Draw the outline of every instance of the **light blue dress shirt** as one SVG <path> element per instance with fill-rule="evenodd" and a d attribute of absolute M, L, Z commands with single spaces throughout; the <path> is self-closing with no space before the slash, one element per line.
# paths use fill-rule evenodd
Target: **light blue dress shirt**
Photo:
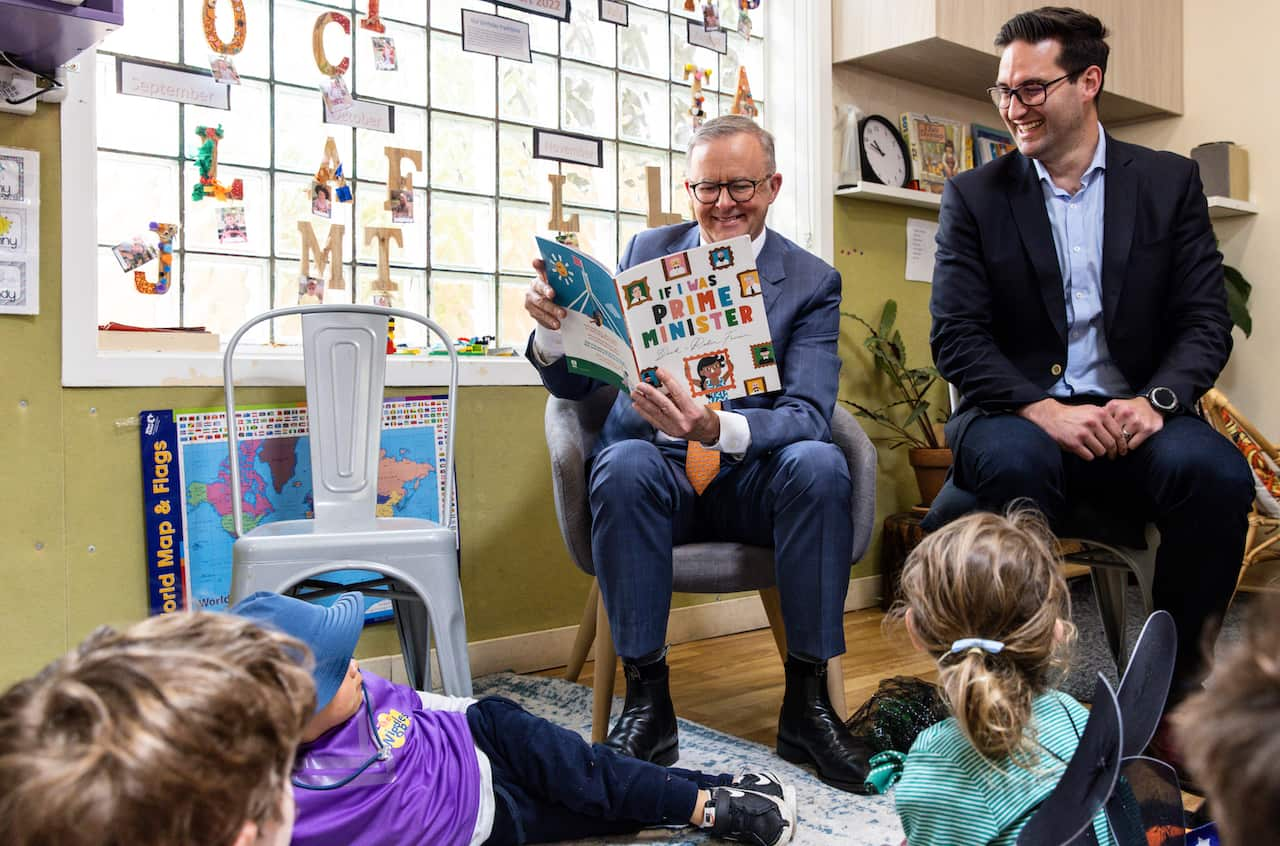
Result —
<path fill-rule="evenodd" d="M 1054 397 L 1065 398 L 1083 394 L 1095 394 L 1110 397 L 1130 397 L 1134 392 L 1111 358 L 1104 331 L 1101 274 L 1104 229 L 1106 137 L 1099 123 L 1099 140 L 1092 160 L 1081 179 L 1081 187 L 1074 195 L 1058 187 L 1040 161 L 1032 160 L 1039 177 L 1053 234 L 1065 296 L 1068 340 L 1068 359 L 1063 375 L 1047 392 Z"/>

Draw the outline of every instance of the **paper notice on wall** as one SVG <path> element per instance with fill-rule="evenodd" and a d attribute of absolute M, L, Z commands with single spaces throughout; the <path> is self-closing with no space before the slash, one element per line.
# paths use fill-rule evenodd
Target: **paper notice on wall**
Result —
<path fill-rule="evenodd" d="M 0 314 L 37 314 L 39 310 L 39 154 L 34 151 L 0 147 Z"/>
<path fill-rule="evenodd" d="M 905 277 L 907 281 L 931 283 L 933 274 L 936 250 L 935 238 L 937 230 L 937 223 L 929 220 L 908 218 L 906 228 L 907 239 Z"/>

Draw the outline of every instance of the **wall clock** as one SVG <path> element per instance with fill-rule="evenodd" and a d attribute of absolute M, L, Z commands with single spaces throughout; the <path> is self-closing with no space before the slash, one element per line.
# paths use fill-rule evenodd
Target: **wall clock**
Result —
<path fill-rule="evenodd" d="M 912 172 L 907 146 L 897 129 L 889 119 L 879 115 L 870 115 L 859 123 L 858 130 L 861 164 L 861 176 L 863 180 L 895 187 L 905 187 L 911 178 Z"/>

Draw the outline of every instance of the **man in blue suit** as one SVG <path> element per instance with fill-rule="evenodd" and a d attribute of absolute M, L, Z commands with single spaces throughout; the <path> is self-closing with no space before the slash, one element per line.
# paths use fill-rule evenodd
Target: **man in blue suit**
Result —
<path fill-rule="evenodd" d="M 842 615 L 851 564 L 851 484 L 846 461 L 829 436 L 841 362 L 837 353 L 841 278 L 833 268 L 765 226 L 765 217 L 781 186 L 771 135 L 743 116 L 724 116 L 703 124 L 690 141 L 687 185 L 697 221 L 641 232 L 627 245 L 621 267 L 745 234 L 750 235 L 763 287 L 764 303 L 783 386 L 781 392 L 728 401 L 718 411 L 696 402 L 673 374 L 658 370 L 667 393 L 645 383 L 617 396 L 589 462 L 592 552 L 618 655 L 623 661 L 627 682 L 625 707 L 605 742 L 622 753 L 667 765 L 678 757 L 675 715 L 669 692 L 665 642 L 672 586 L 672 545 L 706 539 L 723 539 L 773 547 L 788 647 L 785 695 L 779 721 L 778 752 L 789 760 L 813 764 L 823 780 L 848 790 L 862 790 L 870 750 L 850 734 L 830 704 L 825 683 L 826 659 L 844 653 Z M 539 275 L 526 294 L 526 309 L 538 322 L 527 352 L 549 390 L 558 397 L 580 400 L 602 384 L 567 370 L 558 329 L 565 310 L 555 305 L 541 261 L 534 261 Z M 685 473 L 690 440 L 719 453 L 720 465 L 714 478 L 700 494 Z"/>
<path fill-rule="evenodd" d="M 1183 157 L 1121 142 L 1102 131 L 1097 108 L 1109 51 L 1102 21 L 1078 10 L 1048 7 L 1017 15 L 1005 24 L 995 42 L 1003 51 L 992 99 L 1013 136 L 1018 151 L 950 180 L 942 197 L 932 295 L 932 348 L 938 369 L 965 397 L 947 427 L 954 458 L 953 483 L 993 510 L 1023 496 L 1033 499 L 1059 530 L 1097 532 L 1099 526 L 1063 527 L 1068 502 L 1089 504 L 1095 512 L 1155 521 L 1161 535 L 1154 584 L 1155 605 L 1172 613 L 1179 630 L 1178 663 L 1170 705 L 1197 687 L 1203 675 L 1199 644 L 1206 621 L 1221 618 L 1232 594 L 1241 561 L 1253 488 L 1251 474 L 1241 455 L 1194 413 L 1197 401 L 1218 376 L 1233 346 L 1222 269 L 1196 164 Z"/>

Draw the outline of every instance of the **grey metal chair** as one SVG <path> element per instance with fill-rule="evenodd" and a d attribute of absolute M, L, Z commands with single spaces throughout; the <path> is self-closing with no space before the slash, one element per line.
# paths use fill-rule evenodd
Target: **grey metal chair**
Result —
<path fill-rule="evenodd" d="M 468 697 L 472 691 L 451 496 L 445 496 L 440 520 L 376 516 L 378 473 L 388 317 L 419 322 L 445 341 L 451 364 L 446 447 L 445 492 L 452 492 L 458 360 L 449 335 L 438 325 L 418 314 L 397 309 L 357 305 L 317 305 L 275 309 L 252 318 L 235 333 L 226 346 L 223 365 L 227 421 L 235 420 L 233 366 L 236 347 L 246 332 L 262 322 L 290 315 L 301 315 L 314 508 L 314 519 L 276 521 L 243 532 L 241 496 L 233 497 L 234 525 L 232 603 L 260 590 L 294 594 L 304 599 L 315 599 L 353 589 L 391 600 L 410 683 L 417 689 L 430 688 L 428 622 L 434 632 L 445 692 Z M 326 572 L 351 569 L 372 571 L 379 577 L 356 584 L 340 584 L 319 578 Z M 232 490 L 240 492 L 239 444 L 236 426 L 227 427 Z"/>
<path fill-rule="evenodd" d="M 545 431 L 551 458 L 554 501 L 562 536 L 574 565 L 593 577 L 586 463 L 616 396 L 616 389 L 602 387 L 580 402 L 548 397 L 545 413 Z M 780 654 L 785 661 L 786 643 L 772 549 L 731 542 L 704 542 L 679 545 L 673 549 L 674 592 L 721 593 L 758 590 Z M 617 659 L 597 582 L 593 580 L 565 677 L 576 682 L 593 642 L 595 647 L 593 741 L 601 741 L 607 732 L 613 695 Z M 867 436 L 849 413 L 837 405 L 831 422 L 832 438 L 845 454 L 853 486 L 852 519 L 854 527 L 850 566 L 864 555 L 874 527 L 877 453 Z M 833 705 L 842 716 L 846 711 L 841 664 L 838 656 L 828 662 L 828 685 Z"/>

